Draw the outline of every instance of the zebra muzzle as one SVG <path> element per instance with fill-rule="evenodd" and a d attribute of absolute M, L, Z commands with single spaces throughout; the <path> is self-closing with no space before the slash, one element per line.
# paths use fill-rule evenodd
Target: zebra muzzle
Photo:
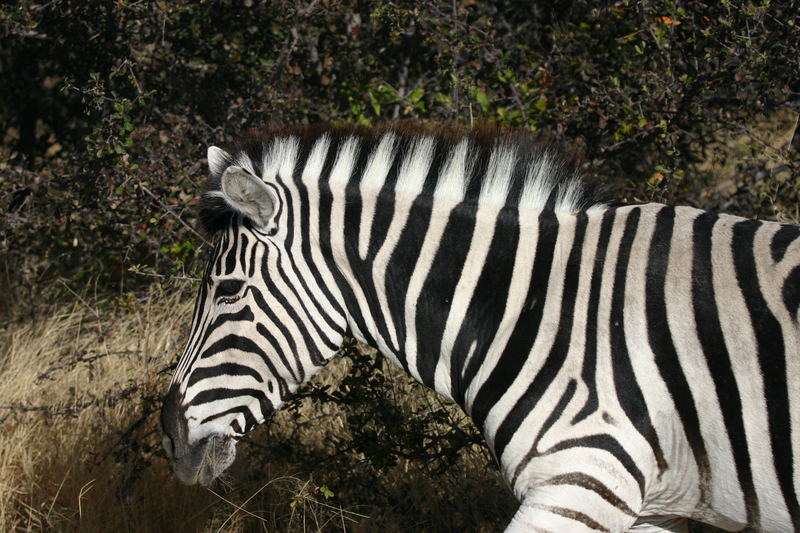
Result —
<path fill-rule="evenodd" d="M 235 456 L 235 442 L 232 438 L 225 436 L 210 436 L 201 440 L 193 446 L 186 446 L 182 451 L 183 453 L 174 457 L 170 463 L 177 478 L 183 483 L 189 485 L 197 484 L 208 486 L 233 463 Z"/>
<path fill-rule="evenodd" d="M 160 417 L 160 428 L 165 452 L 174 473 L 181 482 L 188 485 L 199 484 L 208 486 L 233 463 L 235 456 L 235 439 L 223 433 L 213 432 L 197 440 L 191 436 L 184 406 L 177 386 L 172 386 L 165 400 Z"/>

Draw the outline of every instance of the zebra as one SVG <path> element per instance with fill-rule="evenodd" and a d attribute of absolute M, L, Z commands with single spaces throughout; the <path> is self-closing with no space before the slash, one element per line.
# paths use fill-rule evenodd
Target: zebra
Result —
<path fill-rule="evenodd" d="M 164 448 L 179 481 L 208 485 L 234 461 L 236 440 L 260 423 L 337 354 L 345 336 L 366 342 L 417 380 L 459 405 L 479 428 L 519 506 L 505 532 L 624 531 L 687 531 L 689 518 L 731 531 L 800 532 L 800 321 L 800 226 L 748 219 L 696 209 L 655 204 L 603 204 L 568 157 L 527 131 L 401 124 L 371 128 L 336 126 L 267 127 L 244 135 L 229 151 L 210 146 L 207 156 L 210 173 L 199 214 L 203 225 L 216 239 L 197 298 L 189 339 L 174 373 L 161 414 Z"/>

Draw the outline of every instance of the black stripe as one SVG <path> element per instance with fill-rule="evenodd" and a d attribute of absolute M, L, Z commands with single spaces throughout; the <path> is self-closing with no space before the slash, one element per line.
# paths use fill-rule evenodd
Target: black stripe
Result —
<path fill-rule="evenodd" d="M 557 238 L 559 225 L 555 214 L 546 210 L 539 214 L 538 227 L 538 234 L 530 284 L 528 290 L 525 306 L 504 350 L 490 374 L 475 396 L 470 414 L 477 427 L 482 430 L 489 411 L 499 400 L 506 391 L 508 386 L 519 374 L 533 347 L 541 323 Z"/>
<path fill-rule="evenodd" d="M 519 203 L 524 189 L 527 176 L 538 155 L 533 150 L 529 150 L 528 147 L 512 146 L 506 146 L 514 151 L 515 159 L 515 163 L 510 180 L 510 184 L 506 204 L 515 208 L 519 208 Z"/>
<path fill-rule="evenodd" d="M 555 422 L 564 414 L 564 410 L 574 396 L 577 386 L 577 382 L 572 378 L 558 402 L 540 429 L 537 436 L 532 445 L 522 460 L 518 464 L 511 479 L 510 486 L 515 486 L 519 476 L 525 469 L 533 458 L 539 456 L 538 447 L 539 443 L 544 435 L 548 432 Z"/>
<path fill-rule="evenodd" d="M 256 342 L 248 338 L 230 334 L 213 343 L 202 352 L 200 356 L 201 359 L 212 357 L 217 354 L 224 351 L 235 349 L 248 353 L 254 354 L 260 357 L 268 367 L 273 377 L 278 381 L 280 393 L 282 400 L 288 396 L 288 388 L 285 381 L 276 370 L 272 361 Z"/>
<path fill-rule="evenodd" d="M 288 362 L 287 355 L 281 348 L 275 337 L 269 336 L 276 341 L 272 345 L 284 366 L 290 373 L 293 379 L 298 383 L 303 383 L 304 371 L 302 367 L 299 363 L 298 348 L 294 338 L 284 323 L 273 311 L 273 306 L 268 304 L 266 299 L 259 289 L 252 288 L 252 294 L 256 304 L 267 317 L 271 323 L 273 328 L 278 330 L 285 340 L 289 347 L 290 355 L 299 366 L 295 368 Z M 267 329 L 263 324 L 257 323 L 257 330 L 264 336 Z M 275 297 L 278 291 L 273 287 L 268 289 L 270 295 Z"/>
<path fill-rule="evenodd" d="M 692 301 L 698 337 L 712 378 L 731 448 L 739 483 L 743 494 L 748 524 L 758 524 L 760 519 L 759 506 L 750 467 L 750 460 L 742 413 L 741 395 L 734 374 L 731 360 L 721 327 L 713 284 L 712 239 L 714 226 L 718 219 L 717 214 L 706 212 L 694 219 L 693 231 Z"/>
<path fill-rule="evenodd" d="M 800 226 L 791 225 L 787 224 L 783 224 L 778 231 L 774 234 L 770 244 L 771 252 L 773 261 L 776 263 L 780 262 L 784 257 L 787 250 L 791 243 L 800 238 Z"/>
<path fill-rule="evenodd" d="M 242 232 L 241 237 L 240 253 L 239 258 L 240 267 L 243 273 L 247 271 L 248 264 L 246 260 L 247 254 L 247 248 L 249 240 L 246 235 Z"/>
<path fill-rule="evenodd" d="M 291 250 L 295 239 L 295 228 L 294 224 L 295 214 L 294 204 L 295 200 L 288 190 L 287 182 L 292 181 L 293 173 L 288 176 L 276 176 L 276 182 L 278 191 L 283 191 L 283 195 L 278 194 L 279 202 L 281 205 L 281 210 L 286 210 L 286 217 L 284 222 L 279 217 L 279 213 L 275 215 L 275 220 L 280 224 L 285 225 L 285 237 L 283 241 L 283 247 L 287 250 Z M 299 168 L 303 166 L 298 160 L 294 168 Z"/>
<path fill-rule="evenodd" d="M 405 302 L 410 280 L 419 258 L 419 254 L 429 228 L 432 211 L 432 199 L 424 196 L 418 196 L 412 204 L 407 222 L 388 261 L 384 290 L 387 295 L 388 311 L 392 319 L 397 337 L 397 345 L 394 353 L 405 354 L 407 325 L 405 321 Z M 438 357 L 438 353 L 429 353 L 425 355 L 435 358 Z M 435 298 L 435 295 L 424 295 L 425 298 Z M 381 203 L 377 209 L 382 209 Z"/>
<path fill-rule="evenodd" d="M 249 397 L 256 398 L 265 417 L 269 415 L 274 410 L 271 402 L 266 396 L 264 392 L 258 389 L 247 388 L 239 389 L 231 389 L 215 388 L 202 391 L 191 400 L 190 405 L 195 406 L 221 400 Z"/>
<path fill-rule="evenodd" d="M 794 320 L 798 321 L 798 312 L 800 312 L 800 266 L 796 266 L 789 274 L 784 281 L 782 289 L 782 296 L 784 303 Z"/>
<path fill-rule="evenodd" d="M 588 306 L 585 336 L 584 358 L 582 367 L 581 378 L 587 389 L 587 396 L 585 404 L 572 420 L 571 424 L 576 424 L 595 412 L 598 408 L 598 401 L 596 379 L 597 344 L 599 332 L 597 327 L 599 303 L 603 277 L 603 273 L 610 236 L 612 231 L 616 213 L 616 209 L 609 209 L 604 212 L 598 238 L 598 242 L 592 267 L 590 293 Z"/>
<path fill-rule="evenodd" d="M 374 346 L 376 342 L 364 325 L 365 321 L 353 291 L 348 282 L 341 273 L 333 255 L 331 247 L 331 231 L 344 231 L 341 227 L 332 228 L 332 222 L 333 194 L 329 185 L 330 174 L 343 140 L 334 136 L 332 140 L 319 182 L 319 226 L 318 230 L 320 250 L 325 260 L 344 301 L 344 306 L 351 320 L 355 322 L 360 330 L 366 343 Z M 343 197 L 340 201 L 347 201 Z"/>
<path fill-rule="evenodd" d="M 545 481 L 542 485 L 568 485 L 577 486 L 595 493 L 611 505 L 615 507 L 627 515 L 638 518 L 640 513 L 634 511 L 606 485 L 596 478 L 587 474 L 580 472 L 573 472 L 564 474 L 558 475 Z"/>
<path fill-rule="evenodd" d="M 758 359 L 760 364 L 766 400 L 769 429 L 773 460 L 781 491 L 795 530 L 800 530 L 800 507 L 794 490 L 793 479 L 794 468 L 791 444 L 791 439 L 787 433 L 791 425 L 783 332 L 780 325 L 770 310 L 759 288 L 758 274 L 753 253 L 754 236 L 761 225 L 759 221 L 747 220 L 733 225 L 733 235 L 732 246 L 737 279 L 753 324 L 758 347 Z"/>
<path fill-rule="evenodd" d="M 216 329 L 229 322 L 251 322 L 255 320 L 255 318 L 249 306 L 246 306 L 235 312 L 231 313 L 224 313 L 217 316 L 204 332 L 201 340 L 196 345 L 203 348 L 209 337 Z"/>
<path fill-rule="evenodd" d="M 225 253 L 225 269 L 224 271 L 225 275 L 230 275 L 236 270 L 236 255 L 238 244 L 239 230 L 238 232 L 239 225 L 231 225 L 227 233 L 229 240 Z"/>
<path fill-rule="evenodd" d="M 434 139 L 433 148 L 433 153 L 430 166 L 423 187 L 421 196 L 428 198 L 432 198 L 440 178 L 445 165 L 448 160 L 452 147 L 449 143 L 444 142 L 439 139 Z"/>
<path fill-rule="evenodd" d="M 301 252 L 304 262 L 309 268 L 317 286 L 324 295 L 324 299 L 333 309 L 334 315 L 344 316 L 344 310 L 339 302 L 333 295 L 316 266 L 311 250 L 312 239 L 311 238 L 310 203 L 308 189 L 302 180 L 302 175 L 308 162 L 306 154 L 301 160 L 306 162 L 306 165 L 297 165 L 295 170 L 294 179 L 295 186 L 298 192 L 298 201 L 300 212 Z M 310 152 L 318 139 L 312 139 L 301 148 L 301 154 Z M 323 316 L 327 316 L 326 310 L 315 300 L 318 310 Z M 329 145 L 325 155 L 326 161 L 330 160 L 333 151 Z M 309 292 L 302 276 L 298 275 L 305 290 Z M 299 270 L 291 256 L 292 265 L 299 275 Z M 324 171 L 318 183 L 321 183 L 326 175 Z M 332 328 L 338 329 L 333 323 Z"/>
<path fill-rule="evenodd" d="M 606 528 L 587 515 L 578 511 L 572 509 L 542 504 L 533 504 L 532 507 L 544 510 L 550 513 L 570 519 L 581 523 L 591 529 L 604 533 L 610 533 L 610 531 Z"/>
<path fill-rule="evenodd" d="M 385 289 L 387 296 L 388 310 L 394 324 L 397 341 L 396 353 L 400 359 L 406 360 L 404 356 L 398 354 L 406 354 L 406 334 L 408 326 L 405 321 L 405 302 L 409 283 L 419 259 L 419 254 L 428 232 L 432 215 L 433 200 L 432 193 L 446 155 L 446 146 L 437 142 L 434 146 L 434 155 L 423 186 L 424 192 L 416 197 L 411 206 L 408 218 L 389 260 L 386 274 Z M 369 254 L 372 258 L 377 253 L 379 240 L 372 229 Z M 375 210 L 384 212 L 380 199 Z M 435 357 L 436 353 L 429 354 Z"/>
<path fill-rule="evenodd" d="M 228 227 L 220 236 L 215 247 L 214 254 L 214 274 L 218 277 L 222 275 L 223 271 L 223 266 L 229 241 L 230 227 Z M 208 282 L 211 282 L 210 278 Z"/>
<path fill-rule="evenodd" d="M 206 263 L 205 272 L 204 270 L 203 286 L 208 288 L 212 283 L 212 277 L 214 274 L 215 263 L 219 258 L 218 256 L 220 248 L 220 244 L 222 239 L 221 234 L 217 234 L 213 240 L 213 246 Z"/>
<path fill-rule="evenodd" d="M 479 197 L 481 186 L 485 177 L 489 162 L 494 146 L 487 144 L 483 144 L 471 142 L 467 149 L 468 161 L 470 156 L 473 156 L 471 172 L 466 177 L 467 185 L 465 193 L 465 201 L 476 204 Z"/>
<path fill-rule="evenodd" d="M 393 156 L 393 160 L 383 184 L 375 199 L 375 208 L 371 222 L 370 239 L 367 248 L 367 261 L 370 267 L 377 253 L 387 237 L 388 231 L 395 214 L 395 187 L 402 162 L 405 143 L 403 139 L 397 139 Z M 357 225 L 351 229 L 353 238 L 357 240 L 359 233 Z M 358 242 L 353 249 L 358 251 Z M 356 224 L 360 225 L 360 219 Z"/>
<path fill-rule="evenodd" d="M 650 445 L 660 472 L 665 471 L 668 466 L 659 442 L 658 436 L 653 425 L 638 381 L 633 371 L 627 345 L 624 323 L 624 308 L 627 276 L 631 251 L 636 236 L 641 212 L 640 208 L 632 208 L 626 219 L 616 263 L 616 270 L 612 297 L 609 330 L 614 382 L 617 397 L 624 412 L 636 429 Z"/>
<path fill-rule="evenodd" d="M 247 366 L 232 362 L 228 362 L 208 367 L 201 367 L 195 368 L 189 377 L 187 384 L 187 388 L 191 387 L 196 383 L 202 380 L 222 376 L 250 376 L 260 383 L 263 383 L 263 377 L 254 369 Z"/>
<path fill-rule="evenodd" d="M 428 275 L 424 281 L 416 307 L 415 324 L 417 336 L 417 368 L 424 381 L 432 382 L 441 342 L 446 324 L 448 312 L 469 250 L 470 243 L 475 227 L 475 218 L 476 206 L 471 203 L 460 203 L 451 211 Z M 401 362 L 407 371 L 407 361 L 402 357 Z"/>
<path fill-rule="evenodd" d="M 251 248 L 250 256 L 248 264 L 247 273 L 248 277 L 252 278 L 254 276 L 256 267 L 256 261 L 255 259 L 258 248 L 258 246 L 254 244 Z"/>
<path fill-rule="evenodd" d="M 645 490 L 645 481 L 643 473 L 630 455 L 620 443 L 612 436 L 608 434 L 597 434 L 584 437 L 562 441 L 540 454 L 542 456 L 551 455 L 567 449 L 578 448 L 593 448 L 606 451 L 615 457 L 637 483 L 642 498 L 644 498 Z"/>
<path fill-rule="evenodd" d="M 711 504 L 707 499 L 711 473 L 707 452 L 702 434 L 695 400 L 682 367 L 674 344 L 669 326 L 665 289 L 675 217 L 675 210 L 670 207 L 663 207 L 657 214 L 648 256 L 647 272 L 645 284 L 645 302 L 648 339 L 660 374 L 675 405 L 696 463 L 700 480 L 699 486 L 701 503 Z"/>
<path fill-rule="evenodd" d="M 451 393 L 455 401 L 463 405 L 465 400 L 464 395 L 478 371 L 483 365 L 489 348 L 497 332 L 504 313 L 513 274 L 520 233 L 516 211 L 503 210 L 499 213 L 496 222 L 496 226 L 483 267 L 452 349 L 451 372 Z M 474 343 L 475 348 L 468 365 L 464 369 L 464 361 Z"/>
<path fill-rule="evenodd" d="M 558 326 L 552 346 L 541 368 L 523 394 L 516 403 L 498 428 L 495 438 L 495 453 L 498 458 L 502 457 L 503 451 L 524 420 L 540 401 L 561 370 L 568 355 L 574 318 L 574 310 L 580 273 L 583 244 L 588 218 L 584 211 L 575 216 L 575 231 L 563 278 L 558 271 L 552 275 L 553 281 L 562 283 L 562 295 Z"/>
<path fill-rule="evenodd" d="M 233 420 L 231 424 L 238 433 L 243 434 L 257 425 L 256 419 L 250 409 L 245 406 L 237 406 L 211 415 L 201 420 L 200 425 L 228 415 L 241 413 L 245 419 L 245 428 L 241 428 L 236 419 Z M 271 411 L 263 413 L 265 418 L 269 415 Z"/>

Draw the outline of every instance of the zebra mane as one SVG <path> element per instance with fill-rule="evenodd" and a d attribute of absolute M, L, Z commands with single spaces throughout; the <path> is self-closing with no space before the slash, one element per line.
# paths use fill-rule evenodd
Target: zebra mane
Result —
<path fill-rule="evenodd" d="M 211 150 L 210 173 L 201 202 L 200 221 L 205 230 L 212 233 L 226 226 L 233 212 L 223 199 L 221 192 L 221 176 L 229 166 L 236 165 L 267 181 L 279 174 L 283 180 L 301 173 L 312 157 L 324 176 L 329 174 L 337 158 L 349 153 L 353 161 L 350 176 L 363 176 L 358 184 L 362 191 L 374 186 L 376 195 L 382 187 L 391 186 L 396 192 L 407 191 L 434 197 L 443 196 L 457 200 L 539 211 L 572 212 L 601 207 L 596 188 L 583 181 L 573 158 L 551 141 L 526 130 L 502 130 L 486 124 L 475 128 L 400 122 L 370 128 L 359 126 L 306 125 L 277 127 L 273 126 L 247 132 L 227 151 Z M 348 176 L 331 176 L 330 179 L 352 179 Z M 326 146 L 326 153 L 319 150 Z"/>

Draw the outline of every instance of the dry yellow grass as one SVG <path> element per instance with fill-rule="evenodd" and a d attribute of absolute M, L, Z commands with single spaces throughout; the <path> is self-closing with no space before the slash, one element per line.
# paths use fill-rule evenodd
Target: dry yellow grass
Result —
<path fill-rule="evenodd" d="M 142 444 L 155 440 L 146 436 L 153 431 L 152 417 L 141 419 L 146 409 L 153 409 L 142 402 L 169 378 L 156 375 L 176 353 L 179 325 L 188 311 L 188 306 L 176 297 L 150 298 L 141 303 L 133 303 L 128 311 L 106 315 L 89 305 L 56 308 L 29 321 L 8 325 L 0 335 L 0 428 L 0 528 L 4 531 L 38 531 L 51 530 L 94 531 L 127 529 L 135 531 L 161 530 L 165 518 L 184 508 L 189 516 L 201 511 L 211 498 L 174 487 L 166 469 L 147 468 L 137 480 L 136 469 L 152 458 L 152 450 L 130 451 L 131 457 L 121 457 L 117 441 L 127 432 Z M 146 485 L 148 490 L 127 490 L 126 481 Z M 131 425 L 140 420 L 144 421 L 138 428 Z"/>
<path fill-rule="evenodd" d="M 341 408 L 328 404 L 316 408 L 306 404 L 293 416 L 281 412 L 269 428 L 256 428 L 253 438 L 240 444 L 240 455 L 220 491 L 182 486 L 174 479 L 161 453 L 157 428 L 158 399 L 169 381 L 169 367 L 179 351 L 190 319 L 191 302 L 184 289 L 167 294 L 155 292 L 143 299 L 97 305 L 85 302 L 38 311 L 35 317 L 13 321 L 0 330 L 0 531 L 120 531 L 143 532 L 182 531 L 234 532 L 245 531 L 497 531 L 513 511 L 514 501 L 488 465 L 485 451 L 466 452 L 458 464 L 440 477 L 430 478 L 409 460 L 381 473 L 372 469 L 355 451 L 339 462 L 329 460 L 337 442 L 349 437 Z M 297 463 L 289 450 L 273 459 L 260 452 L 276 435 L 319 460 L 316 464 Z M 406 395 L 407 381 L 399 372 L 389 371 L 396 376 L 393 393 L 411 409 L 430 401 L 431 397 Z M 345 360 L 327 369 L 322 379 L 335 381 L 349 369 Z M 327 485 L 336 495 L 328 500 L 318 488 Z M 336 472 L 336 464 L 352 465 L 352 472 Z M 359 469 L 368 475 L 353 475 Z"/>

